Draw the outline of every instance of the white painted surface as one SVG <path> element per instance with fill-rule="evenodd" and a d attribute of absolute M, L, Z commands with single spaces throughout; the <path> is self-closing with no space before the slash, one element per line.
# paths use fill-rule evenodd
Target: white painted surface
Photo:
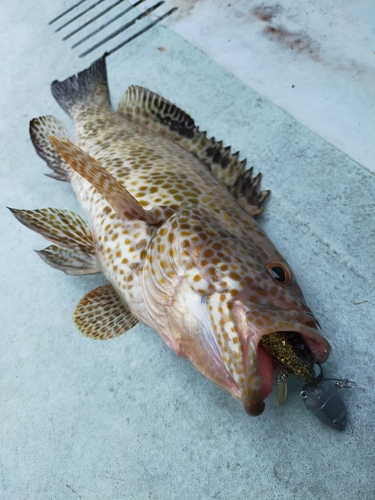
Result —
<path fill-rule="evenodd" d="M 167 0 L 164 11 L 176 5 L 180 9 L 165 24 L 238 78 L 332 145 L 370 171 L 375 172 L 375 2 L 371 0 L 358 0 L 351 2 L 344 0 L 281 0 L 277 1 L 239 0 Z M 144 8 L 154 4 L 154 0 L 147 0 Z"/>

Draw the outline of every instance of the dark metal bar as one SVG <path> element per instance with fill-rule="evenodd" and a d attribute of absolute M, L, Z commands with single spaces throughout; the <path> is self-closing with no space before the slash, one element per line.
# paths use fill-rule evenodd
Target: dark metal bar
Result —
<path fill-rule="evenodd" d="M 68 39 L 89 25 L 114 8 L 123 2 L 125 0 L 119 0 L 113 4 L 85 23 L 63 38 L 63 40 L 67 40 Z"/>
<path fill-rule="evenodd" d="M 90 53 L 105 43 L 124 31 L 128 28 L 133 25 L 139 20 L 145 17 L 166 2 L 162 0 L 139 15 L 131 21 L 127 23 L 122 27 L 115 31 L 115 32 L 108 36 L 80 55 L 79 57 L 83 57 Z M 164 16 L 149 26 L 151 27 L 161 21 L 161 20 L 167 16 L 165 14 Z"/>
<path fill-rule="evenodd" d="M 74 44 L 71 48 L 73 49 L 75 48 L 105 28 L 113 22 L 115 21 L 130 11 L 145 1 L 146 0 L 138 0 L 138 1 L 117 15 L 106 23 L 102 25 L 94 31 L 89 34 L 85 37 Z"/>
<path fill-rule="evenodd" d="M 108 56 L 112 54 L 116 51 L 121 48 L 125 45 L 132 41 L 136 38 L 149 30 L 157 24 L 162 21 L 167 17 L 174 13 L 178 8 L 179 7 L 174 7 L 166 13 L 159 18 L 154 21 L 149 25 L 134 35 L 130 37 L 126 40 L 113 49 L 107 52 Z M 81 54 L 80 57 L 84 57 Z"/>
<path fill-rule="evenodd" d="M 90 6 L 90 7 L 83 11 L 79 14 L 65 23 L 65 24 L 61 26 L 57 29 L 54 31 L 58 32 L 88 12 L 104 1 L 106 0 L 98 0 L 98 1 Z"/>
<path fill-rule="evenodd" d="M 70 8 L 65 11 L 61 14 L 52 20 L 48 23 L 49 25 L 53 24 L 53 23 L 61 18 L 65 15 L 73 10 L 80 5 L 86 1 L 87 0 L 82 0 Z"/>

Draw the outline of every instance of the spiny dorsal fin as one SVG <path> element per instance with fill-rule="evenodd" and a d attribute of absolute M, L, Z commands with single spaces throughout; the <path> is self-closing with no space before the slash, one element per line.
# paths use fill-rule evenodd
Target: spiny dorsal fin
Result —
<path fill-rule="evenodd" d="M 18 220 L 27 227 L 41 234 L 44 238 L 63 247 L 85 251 L 89 253 L 95 253 L 92 235 L 86 224 L 79 215 L 71 211 L 51 208 L 32 210 L 21 210 L 8 208 Z"/>
<path fill-rule="evenodd" d="M 63 124 L 58 120 L 52 116 L 43 116 L 32 120 L 31 119 L 29 131 L 32 143 L 38 155 L 46 162 L 48 167 L 55 172 L 52 174 L 45 174 L 47 176 L 57 180 L 69 182 L 69 166 L 64 160 L 55 148 L 53 148 L 48 137 L 50 135 L 61 138 L 69 139 L 69 133 Z"/>
<path fill-rule="evenodd" d="M 259 188 L 262 174 L 260 172 L 253 178 L 253 167 L 252 167 L 244 173 L 240 175 L 234 184 L 231 190 L 230 190 L 244 210 L 252 216 L 256 216 L 262 213 L 263 209 L 262 205 L 264 201 L 270 193 L 270 190 L 260 191 Z"/>
<path fill-rule="evenodd" d="M 101 272 L 101 266 L 95 254 L 81 251 L 82 250 L 74 250 L 54 245 L 52 245 L 41 251 L 36 251 L 38 254 L 47 264 L 56 269 L 62 270 L 65 274 L 74 276 L 83 275 L 96 274 Z"/>
<path fill-rule="evenodd" d="M 180 144 L 180 146 L 196 155 L 230 191 L 233 187 L 239 176 L 245 173 L 246 160 L 238 161 L 238 153 L 231 154 L 230 147 L 223 147 L 222 141 L 218 142 L 213 138 L 207 138 L 206 132 L 201 132 L 189 115 L 166 99 L 148 90 L 138 86 L 130 86 L 118 105 L 118 112 L 139 123 L 167 136 Z"/>
<path fill-rule="evenodd" d="M 124 333 L 137 324 L 138 320 L 133 316 L 126 303 L 122 300 L 115 290 L 112 285 L 108 284 L 97 288 L 93 290 L 84 296 L 79 303 L 73 315 L 74 320 L 81 332 L 88 337 L 103 340 L 109 339 Z"/>
<path fill-rule="evenodd" d="M 143 221 L 149 224 L 157 224 L 163 221 L 171 215 L 174 211 L 173 207 L 155 207 L 154 209 L 146 211 L 138 202 L 105 168 L 101 167 L 99 163 L 87 153 L 69 141 L 56 139 L 55 137 L 50 137 L 51 142 L 71 167 L 74 170 L 92 184 L 111 206 L 115 211 L 119 217 L 125 220 L 138 220 Z"/>

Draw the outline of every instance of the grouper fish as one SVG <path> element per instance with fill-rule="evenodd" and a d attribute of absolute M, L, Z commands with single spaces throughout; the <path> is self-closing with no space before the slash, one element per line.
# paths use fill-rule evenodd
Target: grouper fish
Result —
<path fill-rule="evenodd" d="M 86 70 L 61 82 L 52 82 L 52 95 L 74 121 L 77 137 L 73 144 L 64 125 L 52 116 L 44 116 L 31 121 L 30 132 L 32 142 L 37 152 L 52 170 L 50 177 L 71 183 L 88 223 L 71 211 L 50 208 L 35 210 L 10 209 L 20 222 L 43 235 L 52 245 L 37 253 L 45 262 L 69 275 L 103 273 L 110 284 L 96 288 L 81 299 L 74 313 L 74 319 L 81 333 L 96 339 L 108 339 L 122 334 L 140 322 L 154 329 L 168 346 L 179 356 L 185 357 L 206 377 L 240 401 L 248 415 L 260 415 L 265 408 L 264 399 L 271 393 L 274 377 L 281 369 L 308 382 L 314 382 L 314 366 L 327 360 L 330 348 L 305 300 L 291 268 L 254 219 L 263 211 L 262 205 L 269 192 L 260 190 L 260 174 L 254 175 L 230 148 L 201 132 L 189 115 L 159 95 L 138 86 L 129 87 L 115 112 L 110 105 L 104 56 Z"/>

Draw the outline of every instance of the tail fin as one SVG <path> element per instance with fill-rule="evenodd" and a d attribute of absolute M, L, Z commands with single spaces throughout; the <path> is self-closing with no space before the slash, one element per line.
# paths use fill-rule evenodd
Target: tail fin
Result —
<path fill-rule="evenodd" d="M 56 100 L 63 109 L 70 115 L 74 105 L 85 103 L 90 103 L 94 105 L 101 105 L 109 103 L 109 94 L 107 81 L 106 62 L 105 63 L 106 53 L 101 58 L 96 61 L 87 69 L 61 82 L 55 80 L 51 85 L 51 91 Z"/>

